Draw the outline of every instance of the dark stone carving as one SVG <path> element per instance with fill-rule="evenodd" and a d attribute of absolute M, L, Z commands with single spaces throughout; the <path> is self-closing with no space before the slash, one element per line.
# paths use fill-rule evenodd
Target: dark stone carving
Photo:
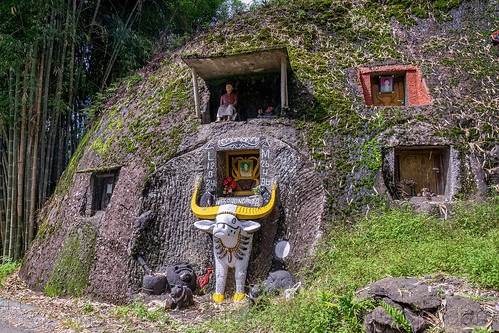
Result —
<path fill-rule="evenodd" d="M 452 296 L 447 299 L 446 312 L 444 316 L 445 328 L 445 332 L 450 333 L 472 332 L 471 327 L 484 326 L 489 319 L 487 315 L 482 309 L 479 304 L 472 300 L 461 296 Z"/>
<path fill-rule="evenodd" d="M 176 310 L 187 307 L 193 304 L 193 294 L 190 288 L 189 288 L 185 286 L 174 285 L 171 290 L 170 297 L 171 297 L 173 302 L 170 304 L 170 308 Z"/>
<path fill-rule="evenodd" d="M 250 294 L 250 298 L 254 301 L 264 294 L 276 294 L 280 291 L 294 286 L 295 282 L 294 276 L 289 271 L 283 270 L 273 272 L 269 273 L 268 278 L 258 285 L 254 285 L 251 289 Z"/>
<path fill-rule="evenodd" d="M 149 222 L 153 217 L 153 215 L 152 211 L 146 211 L 135 219 L 134 222 L 134 227 L 140 229 L 146 227 Z"/>
<path fill-rule="evenodd" d="M 149 275 L 144 275 L 143 279 L 142 290 L 147 293 L 154 295 L 158 295 L 163 293 L 166 291 L 167 287 L 167 280 L 166 276 L 162 275 L 153 276 Z"/>
<path fill-rule="evenodd" d="M 211 188 L 207 190 L 201 197 L 199 205 L 201 207 L 209 207 L 214 205 L 215 201 L 215 189 L 213 188 Z"/>
<path fill-rule="evenodd" d="M 167 280 L 170 286 L 184 286 L 188 287 L 191 291 L 196 289 L 196 285 L 197 278 L 194 271 L 189 264 L 185 263 L 184 264 L 180 264 L 166 267 Z"/>
<path fill-rule="evenodd" d="M 153 275 L 153 271 L 149 268 L 147 264 L 141 255 L 137 255 L 136 258 L 139 262 L 147 274 L 152 276 Z"/>

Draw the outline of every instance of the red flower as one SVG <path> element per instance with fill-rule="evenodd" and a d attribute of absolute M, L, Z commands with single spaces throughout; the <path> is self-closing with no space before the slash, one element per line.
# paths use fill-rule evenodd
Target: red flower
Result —
<path fill-rule="evenodd" d="M 232 178 L 233 177 L 227 177 L 223 182 L 223 192 L 224 194 L 228 194 L 232 193 L 232 190 L 235 189 L 236 185 Z"/>

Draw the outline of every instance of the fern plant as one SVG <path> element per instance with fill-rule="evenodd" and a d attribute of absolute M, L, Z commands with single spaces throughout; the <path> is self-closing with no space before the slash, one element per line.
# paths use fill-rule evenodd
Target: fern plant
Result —
<path fill-rule="evenodd" d="M 394 306 L 389 305 L 386 303 L 380 300 L 380 304 L 385 310 L 394 320 L 391 325 L 393 327 L 395 323 L 403 328 L 407 333 L 411 333 L 411 326 L 407 319 L 405 317 L 402 311 L 398 309 Z"/>
<path fill-rule="evenodd" d="M 348 330 L 356 332 L 362 330 L 362 322 L 363 314 L 369 309 L 373 308 L 372 301 L 368 299 L 364 299 L 360 300 L 356 298 L 353 292 L 348 293 L 344 295 L 329 295 L 321 291 L 325 300 L 328 295 L 330 299 L 324 302 L 328 307 L 335 308 L 341 315 L 344 327 Z"/>

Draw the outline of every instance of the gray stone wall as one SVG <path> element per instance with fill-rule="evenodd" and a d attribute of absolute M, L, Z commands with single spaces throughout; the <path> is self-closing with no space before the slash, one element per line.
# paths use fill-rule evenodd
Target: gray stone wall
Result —
<path fill-rule="evenodd" d="M 154 271 L 161 272 L 169 265 L 187 262 L 191 264 L 198 275 L 204 274 L 207 267 L 213 267 L 212 245 L 210 236 L 194 228 L 194 223 L 198 220 L 191 211 L 190 204 L 196 179 L 202 179 L 206 187 L 216 187 L 219 183 L 220 172 L 216 157 L 219 152 L 251 150 L 258 149 L 260 153 L 260 182 L 270 190 L 274 181 L 278 182 L 277 203 L 273 212 L 261 221 L 262 227 L 254 236 L 254 244 L 248 271 L 248 281 L 265 279 L 271 269 L 282 268 L 297 270 L 301 265 L 301 261 L 311 255 L 317 241 L 320 237 L 324 211 L 325 195 L 312 162 L 296 148 L 298 140 L 296 130 L 289 126 L 279 125 L 276 121 L 269 127 L 265 121 L 246 122 L 204 125 L 200 128 L 199 135 L 185 143 L 186 153 L 176 157 L 149 176 L 143 194 L 140 213 L 151 211 L 153 216 L 147 224 L 136 228 L 130 244 L 132 254 L 140 253 Z M 129 283 L 132 290 L 139 288 L 144 272 L 135 260 L 130 259 Z M 274 246 L 282 239 L 290 243 L 290 252 L 288 257 L 280 259 L 275 255 Z M 209 135 L 219 130 L 219 135 Z"/>

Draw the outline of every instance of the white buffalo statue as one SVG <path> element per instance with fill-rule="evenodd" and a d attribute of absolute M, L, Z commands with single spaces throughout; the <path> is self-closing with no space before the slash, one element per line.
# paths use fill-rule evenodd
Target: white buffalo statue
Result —
<path fill-rule="evenodd" d="M 251 220 L 264 217 L 272 211 L 275 201 L 275 194 L 277 187 L 275 183 L 270 202 L 265 207 L 253 208 L 233 205 L 229 204 L 209 207 L 201 207 L 197 205 L 196 200 L 198 188 L 198 183 L 196 187 L 191 203 L 191 209 L 196 216 L 203 220 L 194 223 L 197 228 L 213 235 L 213 250 L 215 262 L 216 284 L 216 290 L 213 296 L 213 300 L 217 302 L 222 302 L 225 298 L 224 294 L 228 268 L 230 267 L 235 269 L 236 292 L 233 297 L 234 301 L 240 301 L 244 298 L 245 294 L 244 290 L 248 264 L 252 246 L 253 233 L 262 226 L 257 222 Z"/>

